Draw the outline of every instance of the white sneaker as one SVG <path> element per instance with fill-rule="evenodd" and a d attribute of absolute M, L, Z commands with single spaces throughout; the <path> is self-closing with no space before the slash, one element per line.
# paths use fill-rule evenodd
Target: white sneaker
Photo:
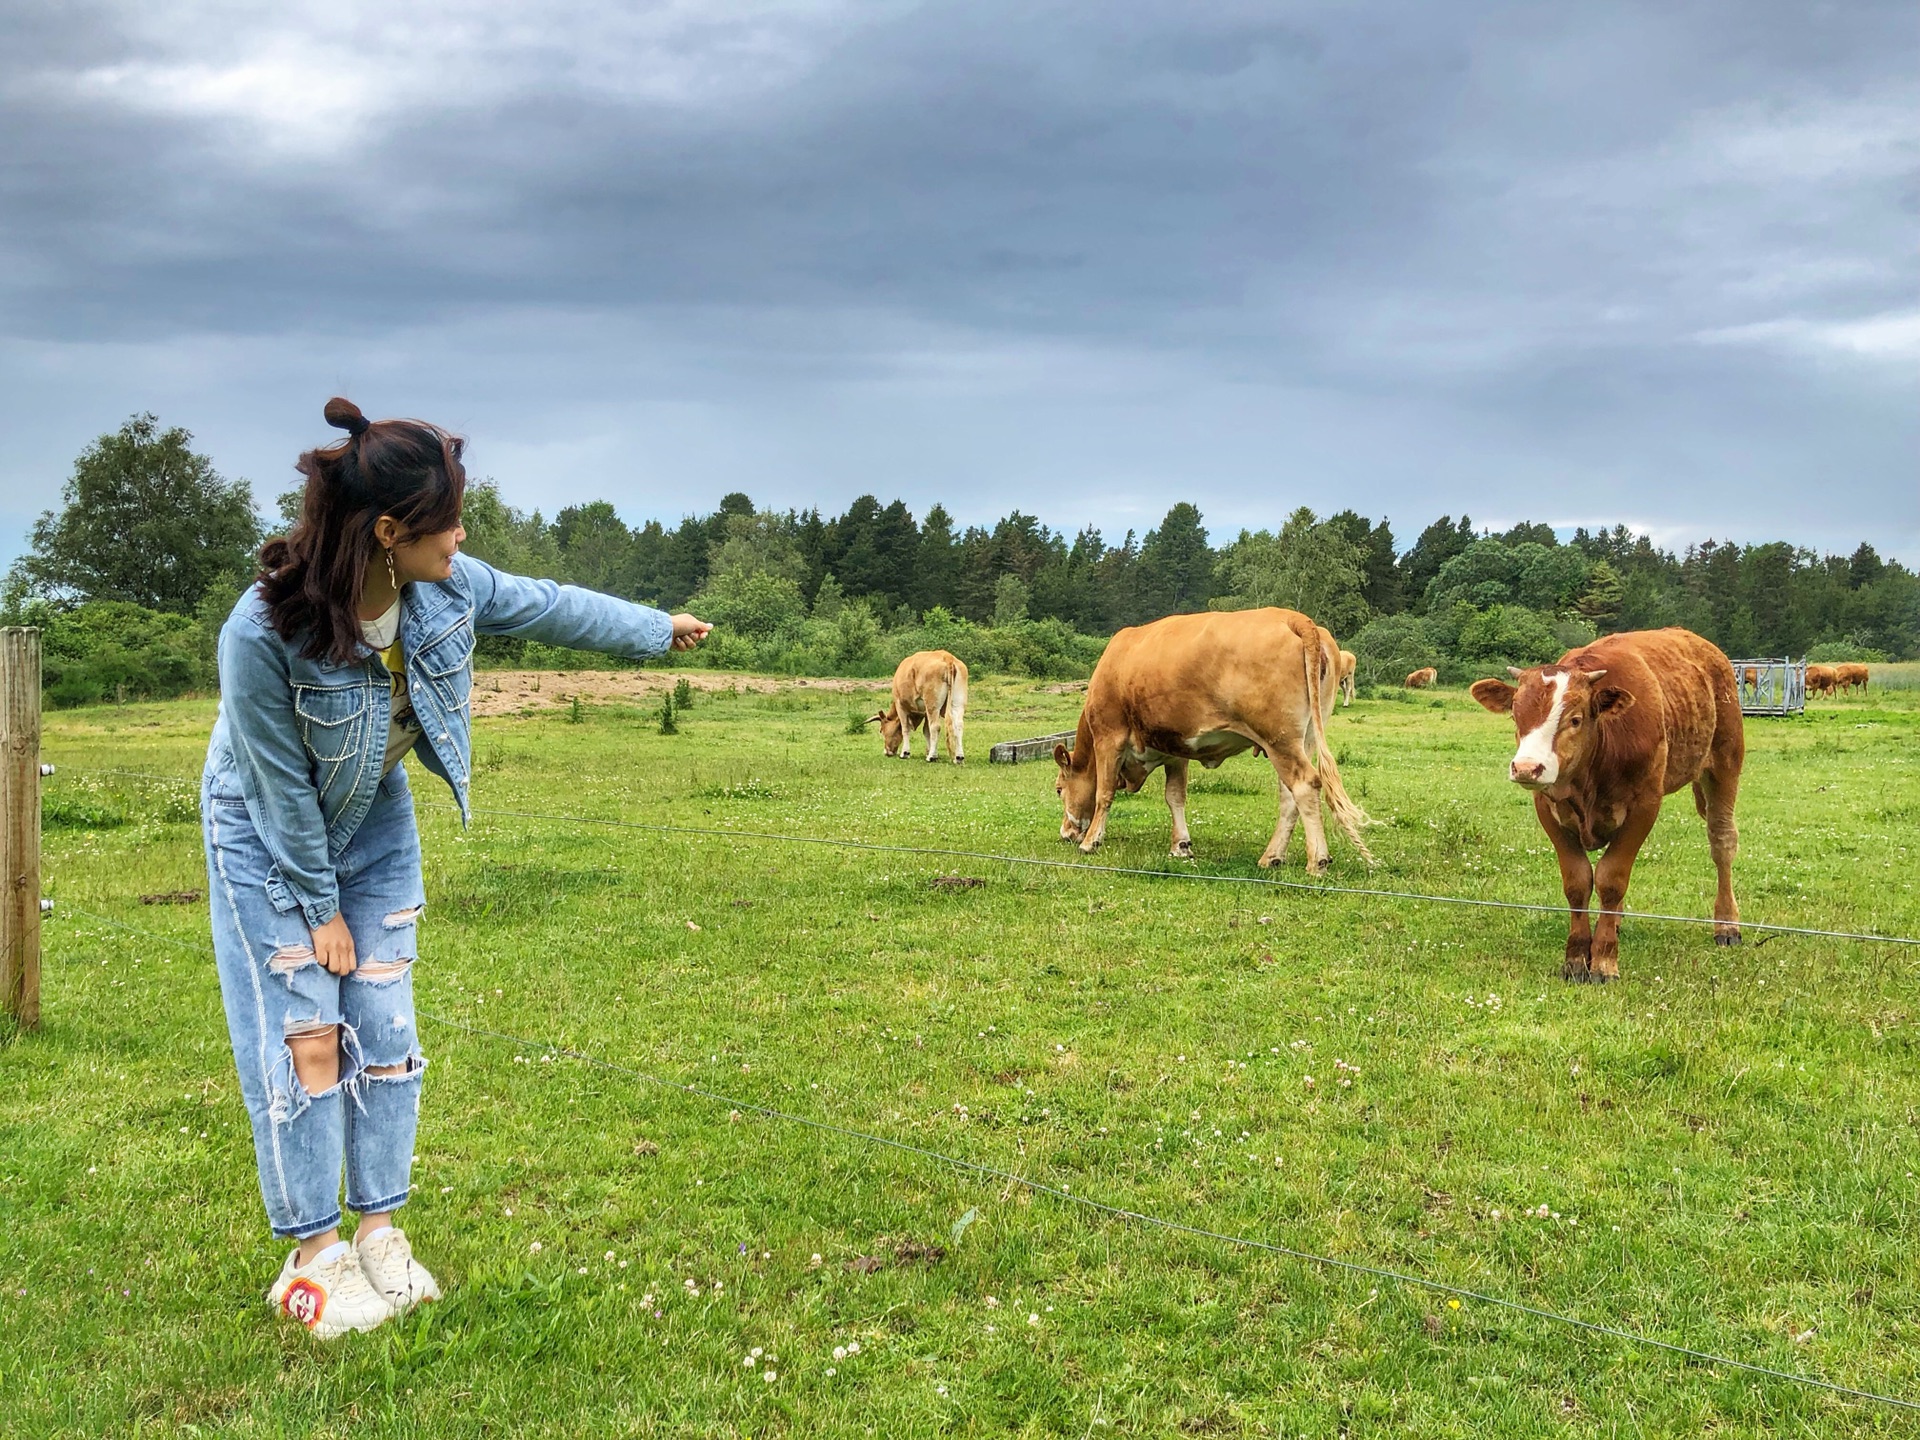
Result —
<path fill-rule="evenodd" d="M 268 1304 L 296 1319 L 320 1339 L 330 1339 L 351 1331 L 370 1331 L 394 1315 L 394 1309 L 369 1281 L 353 1248 L 342 1243 L 323 1252 L 303 1267 L 296 1265 L 298 1249 L 289 1254 L 282 1271 L 268 1293 Z"/>
<path fill-rule="evenodd" d="M 417 1304 L 440 1299 L 441 1291 L 433 1277 L 413 1256 L 406 1236 L 399 1228 L 385 1227 L 355 1245 L 366 1279 L 397 1315 L 404 1313 Z"/>

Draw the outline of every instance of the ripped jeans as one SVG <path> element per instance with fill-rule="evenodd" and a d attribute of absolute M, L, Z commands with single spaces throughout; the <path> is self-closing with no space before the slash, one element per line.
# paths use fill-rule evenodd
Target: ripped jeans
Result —
<path fill-rule="evenodd" d="M 377 797 L 335 866 L 341 912 L 352 935 L 358 965 L 351 974 L 336 977 L 316 961 L 311 933 L 299 909 L 277 909 L 266 888 L 273 862 L 230 778 L 210 772 L 203 785 L 202 809 L 214 949 L 240 1087 L 251 1120 L 261 1191 L 274 1233 L 299 1238 L 321 1234 L 341 1224 L 340 1190 L 344 1166 L 347 1206 L 361 1213 L 393 1211 L 407 1200 L 425 1060 L 417 1041 L 411 978 L 418 916 L 424 900 L 417 826 L 404 768 L 398 767 L 382 781 Z M 338 1025 L 340 1063 L 338 1084 L 312 1095 L 302 1086 L 287 1039 Z M 374 1075 L 369 1068 L 404 1066 L 402 1073 Z"/>

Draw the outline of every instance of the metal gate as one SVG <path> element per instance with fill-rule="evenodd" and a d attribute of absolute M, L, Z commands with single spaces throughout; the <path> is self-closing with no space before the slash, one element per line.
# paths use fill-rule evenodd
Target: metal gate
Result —
<path fill-rule="evenodd" d="M 1732 665 L 1743 715 L 1791 715 L 1803 713 L 1806 701 L 1806 662 L 1782 658 L 1733 659 Z"/>

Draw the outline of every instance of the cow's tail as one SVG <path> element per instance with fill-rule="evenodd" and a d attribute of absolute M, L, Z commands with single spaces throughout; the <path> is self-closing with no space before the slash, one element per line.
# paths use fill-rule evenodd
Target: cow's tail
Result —
<path fill-rule="evenodd" d="M 1309 718 L 1314 753 L 1321 784 L 1322 800 L 1351 842 L 1370 866 L 1378 862 L 1360 835 L 1361 827 L 1374 823 L 1345 792 L 1322 718 L 1321 697 L 1326 667 L 1324 651 L 1319 642 L 1317 631 L 1309 626 L 1303 637 Z"/>

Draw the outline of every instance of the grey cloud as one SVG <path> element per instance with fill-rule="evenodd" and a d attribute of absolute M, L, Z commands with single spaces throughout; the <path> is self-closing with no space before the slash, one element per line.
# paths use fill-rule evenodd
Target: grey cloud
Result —
<path fill-rule="evenodd" d="M 519 467 L 502 481 L 545 502 L 605 493 L 633 514 L 679 513 L 738 485 L 770 500 L 829 503 L 866 489 L 945 501 L 978 520 L 1018 502 L 1058 523 L 1154 521 L 1170 497 L 1197 498 L 1219 526 L 1271 522 L 1281 504 L 1322 495 L 1415 525 L 1439 512 L 1602 519 L 1920 551 L 1913 470 L 1914 288 L 1915 46 L 1905 5 L 1031 5 L 616 7 L 577 0 L 536 26 L 449 3 L 394 21 L 368 6 L 297 7 L 219 29 L 225 10 L 180 6 L 17 7 L 0 28 L 0 124 L 31 141 L 0 163 L 0 379 L 42 400 L 0 482 L 45 488 L 89 435 L 148 405 L 236 446 L 225 468 L 265 475 L 312 436 L 319 399 L 354 382 L 373 406 L 453 415 Z"/>

